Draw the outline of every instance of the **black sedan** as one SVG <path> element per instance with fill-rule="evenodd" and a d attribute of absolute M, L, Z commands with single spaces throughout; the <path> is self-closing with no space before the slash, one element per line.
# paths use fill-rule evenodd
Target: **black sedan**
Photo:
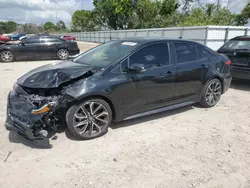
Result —
<path fill-rule="evenodd" d="M 43 59 L 47 59 L 58 58 L 62 60 L 68 59 L 69 56 L 78 54 L 80 52 L 78 46 L 76 42 L 68 41 L 66 41 L 60 38 L 52 36 L 47 36 L 39 35 L 41 36 L 36 36 L 30 37 L 17 44 L 4 44 L 0 45 L 0 61 L 5 62 L 10 62 L 16 60 L 24 60 Z"/>
<path fill-rule="evenodd" d="M 230 40 L 225 44 L 218 50 L 218 53 L 224 54 L 227 56 L 228 56 L 232 63 L 231 70 L 233 78 L 241 79 L 245 79 L 250 80 L 250 36 L 238 36 L 240 37 L 236 37 Z"/>
<path fill-rule="evenodd" d="M 226 57 L 219 54 L 200 44 L 190 41 L 162 39 L 129 39 L 109 42 L 92 49 L 70 61 L 62 62 L 56 64 L 46 65 L 29 72 L 18 79 L 8 97 L 7 119 L 5 125 L 8 130 L 15 130 L 30 140 L 49 143 L 47 135 L 50 128 L 55 128 L 65 121 L 71 134 L 80 139 L 91 139 L 102 135 L 107 132 L 108 128 L 112 122 L 139 117 L 199 102 L 204 107 L 213 107 L 219 102 L 221 95 L 227 91 L 231 83 L 230 62 Z"/>

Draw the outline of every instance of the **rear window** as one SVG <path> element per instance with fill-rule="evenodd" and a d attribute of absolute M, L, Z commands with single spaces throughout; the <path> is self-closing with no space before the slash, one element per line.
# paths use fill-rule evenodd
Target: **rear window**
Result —
<path fill-rule="evenodd" d="M 225 44 L 222 48 L 225 49 L 229 49 L 233 50 L 236 49 L 250 49 L 250 40 L 244 40 L 240 39 L 242 40 L 231 40 Z"/>

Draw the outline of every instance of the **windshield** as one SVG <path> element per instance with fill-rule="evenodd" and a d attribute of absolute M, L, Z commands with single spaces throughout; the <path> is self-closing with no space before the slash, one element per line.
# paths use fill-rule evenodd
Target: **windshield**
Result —
<path fill-rule="evenodd" d="M 233 49 L 231 50 L 238 49 L 250 49 L 250 40 L 231 40 L 223 46 L 223 49 Z"/>
<path fill-rule="evenodd" d="M 74 62 L 82 64 L 89 65 L 97 67 L 105 67 L 110 64 L 119 57 L 124 54 L 133 49 L 137 44 L 138 43 L 131 42 L 117 41 L 113 41 L 101 45 L 95 48 L 94 48 L 87 52 L 73 59 Z"/>

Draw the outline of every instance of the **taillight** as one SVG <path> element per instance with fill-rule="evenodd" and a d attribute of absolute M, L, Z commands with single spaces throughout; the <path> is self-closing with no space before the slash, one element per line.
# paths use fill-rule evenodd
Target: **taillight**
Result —
<path fill-rule="evenodd" d="M 229 60 L 227 60 L 225 64 L 227 65 L 231 65 L 231 61 Z"/>

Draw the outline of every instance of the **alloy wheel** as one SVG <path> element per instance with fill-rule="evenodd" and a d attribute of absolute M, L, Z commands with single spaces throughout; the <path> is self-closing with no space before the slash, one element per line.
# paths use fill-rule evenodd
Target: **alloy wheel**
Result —
<path fill-rule="evenodd" d="M 1 58 L 4 62 L 8 62 L 12 61 L 13 57 L 13 56 L 12 52 L 8 51 L 5 51 L 1 53 Z"/>
<path fill-rule="evenodd" d="M 73 126 L 74 128 L 80 135 L 88 137 L 94 137 L 102 133 L 103 131 L 107 126 L 109 122 L 110 117 L 107 108 L 102 104 L 98 102 L 88 101 L 87 101 L 78 108 L 74 114 L 73 122 Z"/>
<path fill-rule="evenodd" d="M 67 59 L 69 54 L 67 50 L 66 49 L 62 49 L 58 51 L 58 54 L 59 58 L 65 60 L 63 59 Z"/>
<path fill-rule="evenodd" d="M 215 82 L 211 82 L 207 88 L 206 93 L 206 97 L 205 95 L 206 102 L 211 106 L 215 106 L 213 105 L 217 104 L 220 99 L 222 90 L 221 85 L 222 84 L 218 81 L 213 81 Z"/>

